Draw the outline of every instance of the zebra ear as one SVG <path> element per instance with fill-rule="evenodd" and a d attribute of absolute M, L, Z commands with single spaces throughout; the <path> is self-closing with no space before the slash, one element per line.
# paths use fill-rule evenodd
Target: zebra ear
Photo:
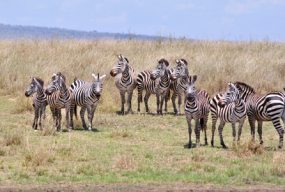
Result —
<path fill-rule="evenodd" d="M 121 60 L 121 54 L 116 56 L 119 58 L 117 59 Z"/>
<path fill-rule="evenodd" d="M 94 78 L 95 80 L 96 78 L 96 76 L 93 72 L 92 75 Z"/>
<path fill-rule="evenodd" d="M 193 79 L 192 82 L 194 83 L 197 79 L 197 75 L 193 75 Z"/>
<path fill-rule="evenodd" d="M 175 60 L 176 63 L 179 64 L 179 60 Z"/>

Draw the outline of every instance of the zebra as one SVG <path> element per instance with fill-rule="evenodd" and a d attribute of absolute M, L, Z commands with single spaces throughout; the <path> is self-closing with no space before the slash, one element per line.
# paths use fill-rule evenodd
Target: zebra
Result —
<path fill-rule="evenodd" d="M 37 77 L 31 77 L 31 82 L 25 93 L 25 96 L 28 97 L 34 93 L 37 93 L 33 95 L 33 99 L 34 115 L 34 119 L 32 127 L 35 130 L 37 130 L 38 124 L 38 119 L 39 121 L 40 131 L 41 129 L 46 126 L 42 126 L 41 119 L 45 120 L 46 116 L 45 112 L 46 110 L 46 106 L 48 105 L 45 92 L 43 85 L 44 85 L 44 81 L 41 79 Z"/>
<path fill-rule="evenodd" d="M 131 102 L 132 98 L 133 92 L 137 85 L 137 80 L 133 69 L 129 66 L 129 62 L 127 58 L 122 56 L 123 55 L 119 55 L 117 56 L 119 60 L 111 70 L 110 75 L 114 77 L 116 76 L 115 83 L 116 86 L 119 90 L 121 98 L 121 104 L 122 102 L 121 109 L 121 114 L 124 115 L 125 113 L 124 107 L 125 99 L 125 92 L 127 92 L 128 93 L 127 102 L 128 105 L 127 114 L 131 114 L 132 112 Z"/>
<path fill-rule="evenodd" d="M 189 74 L 187 66 L 188 62 L 184 59 L 179 59 L 181 60 L 176 60 L 177 66 L 174 68 L 170 69 L 171 77 L 170 91 L 171 89 L 173 92 L 172 97 L 171 97 L 174 110 L 174 112 L 176 115 L 180 115 L 181 112 L 180 112 L 182 101 L 182 96 L 184 92 L 185 94 L 186 88 L 187 79 L 189 76 Z M 178 95 L 178 109 L 176 106 L 175 100 Z"/>
<path fill-rule="evenodd" d="M 244 83 L 240 82 L 234 83 L 241 93 L 242 98 L 245 100 L 246 104 L 248 120 L 250 125 L 252 138 L 253 142 L 255 139 L 255 122 L 258 121 L 258 129 L 260 144 L 263 144 L 262 133 L 262 125 L 263 121 L 272 121 L 273 124 L 276 130 L 279 135 L 279 143 L 278 147 L 280 150 L 283 146 L 283 138 L 284 130 L 280 123 L 280 117 L 285 124 L 285 112 L 284 108 L 285 100 L 285 96 L 283 92 L 279 92 L 277 91 L 268 93 L 264 95 L 256 94 L 252 87 Z"/>
<path fill-rule="evenodd" d="M 241 97 L 240 93 L 235 84 L 231 83 L 228 83 L 229 89 L 223 94 L 218 94 L 211 100 L 210 107 L 212 118 L 212 135 L 211 146 L 214 147 L 214 134 L 215 132 L 217 119 L 220 118 L 220 124 L 218 128 L 220 138 L 220 142 L 223 148 L 227 148 L 223 140 L 223 137 L 222 132 L 226 122 L 231 123 L 232 125 L 232 129 L 233 141 L 235 141 L 236 137 L 236 131 L 235 126 L 236 122 L 239 122 L 238 131 L 238 142 L 240 139 L 241 134 L 242 130 L 242 127 L 246 118 L 246 106 L 245 102 Z"/>
<path fill-rule="evenodd" d="M 54 122 L 54 125 L 58 132 L 62 131 L 61 130 L 61 120 L 62 118 L 61 113 L 61 109 L 65 107 L 66 117 L 66 128 L 70 131 L 71 131 L 71 127 L 69 125 L 69 117 L 70 111 L 71 97 L 72 97 L 71 93 L 69 89 L 66 85 L 66 78 L 61 72 L 57 72 L 59 73 L 53 75 L 52 80 L 52 81 L 48 87 L 45 92 L 48 95 L 50 95 L 47 99 L 48 104 L 50 105 L 50 109 L 52 113 Z"/>
<path fill-rule="evenodd" d="M 146 111 L 148 114 L 149 110 L 148 105 L 148 100 L 151 94 L 156 94 L 157 102 L 156 101 L 157 107 L 157 115 L 162 115 L 162 110 L 163 102 L 168 92 L 170 84 L 170 73 L 168 69 L 167 68 L 169 65 L 168 61 L 164 59 L 160 59 L 154 71 L 144 71 L 138 74 L 137 80 L 138 96 L 138 113 L 140 113 L 140 102 L 142 102 L 142 91 L 146 89 L 146 93 L 144 99 Z"/>
<path fill-rule="evenodd" d="M 84 129 L 88 129 L 89 131 L 92 131 L 92 122 L 94 115 L 94 113 L 97 107 L 100 98 L 102 93 L 103 85 L 103 79 L 104 79 L 106 75 L 101 75 L 103 76 L 99 77 L 99 72 L 98 75 L 92 74 L 93 78 L 94 76 L 94 80 L 92 83 L 86 82 L 82 80 L 77 80 L 73 83 L 71 85 L 70 89 L 72 93 L 73 96 L 71 104 L 71 110 L 70 114 L 71 118 L 71 126 L 73 129 L 73 113 L 77 114 L 75 108 L 77 105 L 81 107 L 80 113 L 82 124 Z M 84 115 L 87 108 L 88 118 L 88 128 L 87 127 L 85 122 Z"/>
<path fill-rule="evenodd" d="M 205 135 L 205 145 L 208 145 L 207 138 L 206 130 L 207 128 L 207 123 L 210 110 L 210 97 L 208 93 L 204 90 L 196 90 L 194 84 L 197 79 L 197 75 L 193 75 L 193 77 L 191 76 L 187 79 L 186 90 L 186 95 L 185 112 L 186 118 L 188 125 L 189 143 L 187 147 L 190 148 L 192 147 L 191 135 L 192 133 L 191 124 L 191 120 L 194 119 L 195 123 L 196 147 L 200 146 L 199 145 L 200 139 L 200 130 L 204 131 Z"/>

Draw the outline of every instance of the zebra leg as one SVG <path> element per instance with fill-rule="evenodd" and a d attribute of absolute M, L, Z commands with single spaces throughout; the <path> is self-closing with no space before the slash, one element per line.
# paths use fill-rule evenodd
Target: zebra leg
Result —
<path fill-rule="evenodd" d="M 216 126 L 217 118 L 215 114 L 213 112 L 212 115 L 212 133 L 211 146 L 214 147 L 214 137 Z"/>
<path fill-rule="evenodd" d="M 132 106 L 131 102 L 133 93 L 133 91 L 129 91 L 128 94 L 128 100 L 127 98 L 128 107 L 127 114 L 132 114 Z"/>
<path fill-rule="evenodd" d="M 230 124 L 232 124 L 232 131 L 233 141 L 237 140 L 236 139 L 236 132 L 235 123 L 237 122 L 234 121 Z"/>
<path fill-rule="evenodd" d="M 140 111 L 140 104 L 142 101 L 142 90 L 141 86 L 138 85 L 137 90 L 138 88 L 138 107 L 137 112 L 139 115 Z"/>
<path fill-rule="evenodd" d="M 258 131 L 260 142 L 260 144 L 263 144 L 262 133 L 262 127 L 263 121 L 258 121 Z"/>
<path fill-rule="evenodd" d="M 181 111 L 180 108 L 181 110 L 182 98 L 182 94 L 180 91 L 178 94 L 178 102 L 177 115 L 180 115 Z"/>
<path fill-rule="evenodd" d="M 74 129 L 73 118 L 74 110 L 74 106 L 76 106 L 72 103 L 71 102 L 70 109 L 70 125 L 71 129 Z"/>
<path fill-rule="evenodd" d="M 87 130 L 87 127 L 85 121 L 84 116 L 86 109 L 86 107 L 81 107 L 80 114 L 82 125 L 85 130 Z"/>
<path fill-rule="evenodd" d="M 91 131 L 92 131 L 92 123 L 94 115 L 94 113 L 96 109 L 96 107 L 87 106 L 88 116 L 88 130 Z"/>
<path fill-rule="evenodd" d="M 191 136 L 192 132 L 191 123 L 191 117 L 186 116 L 187 124 L 188 124 L 188 128 L 189 142 L 187 148 L 189 148 L 189 150 L 192 146 Z"/>
<path fill-rule="evenodd" d="M 200 139 L 200 132 L 201 126 L 199 122 L 199 118 L 196 118 L 195 121 L 195 131 L 196 139 L 196 143 L 195 147 L 198 148 L 199 147 Z"/>
<path fill-rule="evenodd" d="M 32 126 L 34 130 L 37 130 L 38 125 L 39 111 L 39 107 L 35 107 L 34 115 L 34 119 L 33 126 Z"/>
<path fill-rule="evenodd" d="M 281 149 L 282 149 L 283 145 L 283 138 L 284 130 L 281 125 L 280 123 L 280 119 L 278 118 L 281 118 L 277 116 L 273 119 L 272 120 L 273 124 L 275 128 L 279 135 L 279 144 L 278 148 Z"/>
<path fill-rule="evenodd" d="M 146 112 L 149 113 L 148 102 L 149 96 L 150 98 L 150 94 L 148 91 L 145 95 L 144 100 L 145 104 Z"/>
<path fill-rule="evenodd" d="M 70 133 L 71 129 L 70 122 L 69 123 L 70 109 L 70 105 L 69 105 L 65 108 L 66 114 L 66 128 Z"/>
<path fill-rule="evenodd" d="M 125 92 L 121 90 L 120 89 L 121 103 L 121 115 L 124 115 L 125 113 L 124 109 L 125 99 Z"/>
<path fill-rule="evenodd" d="M 242 129 L 245 119 L 245 118 L 241 120 L 240 119 L 238 130 L 239 128 L 238 133 L 238 141 L 240 141 L 241 133 L 242 133 Z"/>
<path fill-rule="evenodd" d="M 178 114 L 178 112 L 176 106 L 175 99 L 176 101 L 177 93 L 175 92 L 173 92 L 171 99 L 172 100 L 172 104 L 174 109 L 174 112 L 177 116 Z"/>
<path fill-rule="evenodd" d="M 168 90 L 164 100 L 165 104 L 164 110 L 167 115 L 168 112 L 168 105 L 167 105 L 170 95 L 170 90 Z"/>
<path fill-rule="evenodd" d="M 207 137 L 207 126 L 208 116 L 205 116 L 203 119 L 203 124 L 200 125 L 203 126 L 204 134 L 205 146 L 209 145 L 208 144 Z"/>
<path fill-rule="evenodd" d="M 252 140 L 254 143 L 255 139 L 255 126 L 256 118 L 255 120 L 254 116 L 248 116 L 248 120 L 250 125 L 251 130 Z"/>
<path fill-rule="evenodd" d="M 228 147 L 224 144 L 222 132 L 223 132 L 223 127 L 225 126 L 225 122 L 221 120 L 220 119 L 220 124 L 218 128 L 220 138 L 220 142 L 223 148 L 227 149 Z"/>
<path fill-rule="evenodd" d="M 60 132 L 61 130 L 61 122 L 62 118 L 61 109 L 56 109 L 58 110 L 58 114 L 57 112 L 58 116 L 57 120 L 58 119 L 57 127 L 57 131 Z"/>
<path fill-rule="evenodd" d="M 161 110 L 162 109 L 161 106 L 162 105 L 160 100 L 163 100 L 161 99 L 163 98 L 160 99 L 160 94 L 158 93 L 156 93 L 156 97 L 157 111 L 157 115 L 162 115 Z"/>
<path fill-rule="evenodd" d="M 46 106 L 42 107 L 42 120 L 43 118 L 42 128 L 45 129 L 46 127 Z"/>

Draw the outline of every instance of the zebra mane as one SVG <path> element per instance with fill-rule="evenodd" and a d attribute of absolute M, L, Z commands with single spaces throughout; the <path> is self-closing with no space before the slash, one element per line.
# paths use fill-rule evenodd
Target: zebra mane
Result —
<path fill-rule="evenodd" d="M 44 82 L 41 78 L 35 77 L 34 77 L 40 84 L 43 88 Z"/>
<path fill-rule="evenodd" d="M 249 90 L 249 92 L 251 92 L 255 94 L 255 90 L 250 86 L 245 83 L 241 82 L 237 82 L 233 83 L 237 86 L 237 88 L 244 90 L 247 89 L 245 90 Z"/>
<path fill-rule="evenodd" d="M 165 63 L 168 68 L 169 64 L 169 62 L 165 59 L 163 58 L 159 60 L 158 63 Z"/>

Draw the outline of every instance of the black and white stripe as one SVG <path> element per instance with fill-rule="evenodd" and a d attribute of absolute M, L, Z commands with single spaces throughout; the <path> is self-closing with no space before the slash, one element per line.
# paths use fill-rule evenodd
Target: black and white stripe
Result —
<path fill-rule="evenodd" d="M 66 85 L 66 79 L 64 75 L 63 76 L 61 72 L 58 72 L 57 74 L 53 76 L 52 81 L 46 90 L 45 93 L 50 96 L 47 97 L 47 101 L 50 106 L 50 108 L 52 112 L 54 123 L 54 125 L 57 130 L 57 131 L 61 131 L 61 120 L 62 118 L 61 113 L 61 109 L 65 107 L 66 123 L 66 128 L 70 131 L 71 131 L 71 127 L 69 125 L 69 117 L 71 98 L 71 94 L 67 86 Z"/>
<path fill-rule="evenodd" d="M 171 98 L 174 110 L 174 112 L 176 115 L 180 115 L 181 111 L 182 97 L 186 90 L 187 79 L 189 76 L 189 74 L 187 66 L 187 61 L 184 59 L 179 59 L 181 60 L 176 60 L 177 65 L 175 68 L 171 69 L 170 68 L 171 75 L 171 79 L 170 90 L 172 90 L 173 91 L 172 96 Z M 175 100 L 178 95 L 178 109 L 176 106 Z"/>
<path fill-rule="evenodd" d="M 93 74 L 91 75 L 94 77 L 94 81 L 92 83 L 86 82 L 82 80 L 77 80 L 71 85 L 70 89 L 73 97 L 72 96 L 71 109 L 71 126 L 73 129 L 73 119 L 74 107 L 77 105 L 81 107 L 80 113 L 82 124 L 84 129 L 87 129 L 92 130 L 92 122 L 94 115 L 94 113 L 96 109 L 103 90 L 103 80 L 106 75 L 99 77 L 99 72 L 97 76 Z M 84 115 L 87 108 L 88 118 L 88 128 L 87 127 L 85 122 Z"/>
<path fill-rule="evenodd" d="M 119 90 L 121 98 L 121 114 L 124 115 L 125 113 L 124 107 L 125 99 L 125 94 L 127 91 L 127 103 L 128 105 L 127 114 L 131 114 L 132 112 L 132 108 L 131 103 L 133 92 L 137 85 L 137 80 L 133 69 L 129 66 L 129 62 L 127 58 L 123 57 L 122 55 L 118 55 L 119 60 L 111 70 L 110 75 L 114 77 L 116 76 L 115 83 L 116 86 Z"/>
<path fill-rule="evenodd" d="M 169 65 L 168 61 L 164 59 L 158 60 L 158 64 L 153 72 L 149 71 L 144 71 L 138 74 L 137 80 L 138 94 L 138 113 L 140 113 L 140 102 L 142 102 L 142 94 L 143 90 L 146 90 L 146 93 L 144 99 L 145 104 L 146 112 L 149 112 L 148 104 L 148 100 L 151 94 L 156 94 L 157 113 L 158 115 L 162 115 L 162 110 L 163 102 L 168 92 L 170 84 L 170 73 L 168 69 L 167 68 Z"/>
<path fill-rule="evenodd" d="M 192 118 L 195 122 L 196 147 L 198 147 L 200 142 L 200 130 L 204 131 L 205 135 L 205 145 L 208 145 L 206 132 L 207 126 L 208 117 L 210 110 L 210 97 L 208 93 L 206 91 L 202 90 L 196 90 L 195 87 L 194 83 L 198 77 L 194 74 L 193 79 L 190 75 L 187 81 L 186 90 L 186 95 L 185 112 L 186 118 L 188 125 L 189 141 L 188 148 L 192 147 L 191 135 L 192 133 L 191 122 Z"/>
<path fill-rule="evenodd" d="M 219 94 L 217 95 L 211 100 L 210 107 L 212 118 L 212 138 L 211 142 L 212 148 L 214 145 L 214 135 L 216 127 L 216 123 L 219 118 L 220 120 L 220 124 L 218 128 L 220 138 L 220 142 L 223 147 L 223 148 L 227 148 L 223 140 L 223 136 L 222 134 L 223 128 L 225 125 L 225 123 L 231 123 L 232 125 L 232 131 L 233 139 L 235 142 L 236 136 L 236 130 L 235 125 L 238 121 L 239 122 L 238 131 L 238 142 L 240 139 L 241 134 L 242 130 L 242 127 L 246 118 L 246 106 L 245 102 L 241 97 L 240 93 L 236 86 L 232 83 L 228 83 L 229 89 L 223 94 Z"/>
<path fill-rule="evenodd" d="M 258 121 L 258 131 L 261 145 L 263 143 L 262 134 L 262 125 L 263 121 L 272 121 L 273 124 L 276 130 L 279 135 L 279 148 L 283 148 L 283 138 L 284 130 L 280 123 L 280 117 L 284 124 L 285 120 L 285 112 L 284 108 L 285 100 L 285 96 L 283 92 L 271 92 L 267 94 L 263 95 L 256 94 L 253 88 L 246 84 L 241 82 L 234 83 L 241 93 L 243 98 L 246 102 L 247 112 L 249 123 L 251 128 L 251 132 L 253 140 L 255 139 L 255 122 Z"/>
<path fill-rule="evenodd" d="M 44 82 L 42 79 L 35 77 L 31 77 L 31 82 L 25 93 L 25 96 L 28 97 L 34 93 L 33 98 L 34 115 L 34 119 L 33 124 L 32 126 L 34 130 L 37 130 L 38 124 L 39 124 L 40 127 L 41 131 L 44 126 L 42 126 L 42 124 L 41 119 L 45 120 L 46 115 L 45 114 L 47 103 L 47 101 L 45 91 L 43 85 L 44 87 Z M 39 123 L 38 123 L 38 119 L 39 121 Z"/>

